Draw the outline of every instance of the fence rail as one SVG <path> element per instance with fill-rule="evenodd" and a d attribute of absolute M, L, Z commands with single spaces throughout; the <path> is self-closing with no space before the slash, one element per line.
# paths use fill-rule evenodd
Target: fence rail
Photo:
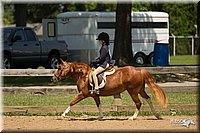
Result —
<path fill-rule="evenodd" d="M 180 73 L 184 74 L 189 73 L 194 73 L 198 74 L 200 69 L 200 66 L 171 66 L 169 67 L 141 67 L 139 68 L 145 69 L 149 71 L 153 74 L 161 74 L 176 73 Z M 1 76 L 53 76 L 53 72 L 56 70 L 52 69 L 1 69 Z"/>
<path fill-rule="evenodd" d="M 200 42 L 200 37 L 194 36 L 175 36 L 173 35 L 169 37 L 169 42 L 171 50 L 170 51 L 171 55 L 175 56 L 178 55 L 192 55 L 199 54 L 200 50 L 200 46 L 199 48 Z"/>
<path fill-rule="evenodd" d="M 149 73 L 156 74 L 169 74 L 169 73 L 173 74 L 178 73 L 185 74 L 190 73 L 199 74 L 200 66 L 175 66 L 171 67 L 140 67 L 147 70 L 151 72 Z M 56 70 L 50 69 L 2 69 L 1 72 L 1 76 L 53 76 L 53 72 Z M 114 95 L 114 105 L 122 105 L 121 101 L 121 97 L 120 94 L 116 94 L 118 95 Z"/>

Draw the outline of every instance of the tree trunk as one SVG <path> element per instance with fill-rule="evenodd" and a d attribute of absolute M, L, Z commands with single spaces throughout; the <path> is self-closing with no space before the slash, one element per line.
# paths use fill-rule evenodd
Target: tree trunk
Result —
<path fill-rule="evenodd" d="M 125 4 L 117 4 L 116 15 L 116 23 L 114 45 L 113 57 L 116 61 L 116 65 L 119 66 L 124 66 L 133 62 L 132 44 L 131 41 L 131 10 L 132 4 L 127 3 Z M 114 105 L 121 105 L 121 96 L 120 94 L 116 94 L 115 96 L 114 94 Z"/>
<path fill-rule="evenodd" d="M 21 26 L 26 26 L 27 14 L 27 7 L 26 6 L 28 5 L 24 4 L 15 4 L 14 6 L 15 10 L 14 15 L 16 26 L 16 27 Z"/>
<path fill-rule="evenodd" d="M 199 38 L 200 36 L 200 2 L 199 0 L 197 7 L 197 32 Z"/>
<path fill-rule="evenodd" d="M 116 61 L 116 65 L 119 66 L 124 66 L 132 63 L 133 61 L 132 45 L 131 40 L 131 9 L 132 5 L 131 3 L 127 3 L 123 4 L 119 3 L 118 5 L 117 3 L 116 16 L 116 22 L 115 37 L 114 46 L 113 57 Z"/>

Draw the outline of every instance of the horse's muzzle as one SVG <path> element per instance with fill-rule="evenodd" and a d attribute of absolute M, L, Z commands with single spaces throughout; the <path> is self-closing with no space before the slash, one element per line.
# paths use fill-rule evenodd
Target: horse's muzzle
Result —
<path fill-rule="evenodd" d="M 59 78 L 55 76 L 53 76 L 51 80 L 53 82 L 58 82 L 59 80 Z"/>

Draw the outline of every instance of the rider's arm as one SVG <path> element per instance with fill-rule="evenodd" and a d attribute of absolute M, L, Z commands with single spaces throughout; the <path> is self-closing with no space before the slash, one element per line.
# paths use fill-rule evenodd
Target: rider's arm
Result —
<path fill-rule="evenodd" d="M 108 46 L 105 46 L 105 44 L 102 48 L 100 55 L 100 57 L 96 59 L 96 63 L 99 64 L 103 63 L 107 55 L 108 52 L 109 54 Z"/>

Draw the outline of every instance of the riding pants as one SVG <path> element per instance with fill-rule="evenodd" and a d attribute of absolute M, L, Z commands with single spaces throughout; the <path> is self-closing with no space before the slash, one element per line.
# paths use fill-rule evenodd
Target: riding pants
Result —
<path fill-rule="evenodd" d="M 100 66 L 96 69 L 93 71 L 92 76 L 94 83 L 95 89 L 98 89 L 98 80 L 97 75 L 99 74 L 109 67 L 109 63 L 108 65 L 107 63 L 106 68 L 104 68 Z"/>

